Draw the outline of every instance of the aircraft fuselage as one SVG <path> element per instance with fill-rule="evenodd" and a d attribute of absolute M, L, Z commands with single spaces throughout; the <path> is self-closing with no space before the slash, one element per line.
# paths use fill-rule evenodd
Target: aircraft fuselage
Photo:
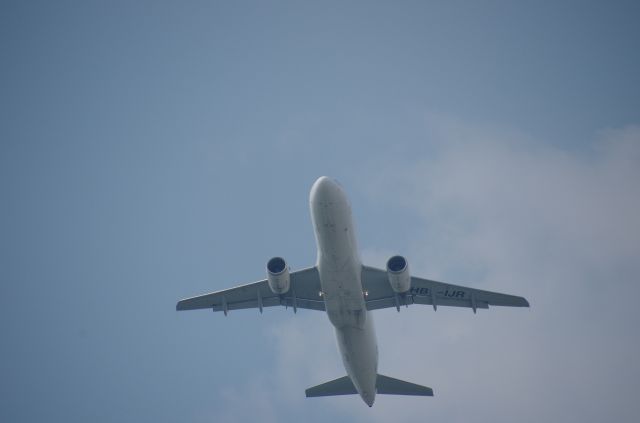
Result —
<path fill-rule="evenodd" d="M 378 357 L 377 344 L 372 316 L 366 309 L 361 278 L 362 266 L 357 246 L 350 204 L 342 188 L 330 178 L 322 177 L 315 182 L 310 193 L 310 209 L 318 251 L 317 265 L 327 314 L 335 330 L 338 346 L 345 369 L 361 397 L 370 407 L 375 400 Z"/>

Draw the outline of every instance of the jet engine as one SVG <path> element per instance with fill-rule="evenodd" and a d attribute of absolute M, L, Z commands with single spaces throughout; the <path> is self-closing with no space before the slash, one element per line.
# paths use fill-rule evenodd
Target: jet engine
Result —
<path fill-rule="evenodd" d="M 390 284 L 394 292 L 399 293 L 405 293 L 410 289 L 411 279 L 407 260 L 403 256 L 397 255 L 390 258 L 387 262 L 387 273 Z"/>
<path fill-rule="evenodd" d="M 285 294 L 290 289 L 290 282 L 289 269 L 284 259 L 280 257 L 272 257 L 267 264 L 267 276 L 268 284 L 273 293 L 278 294 Z"/>

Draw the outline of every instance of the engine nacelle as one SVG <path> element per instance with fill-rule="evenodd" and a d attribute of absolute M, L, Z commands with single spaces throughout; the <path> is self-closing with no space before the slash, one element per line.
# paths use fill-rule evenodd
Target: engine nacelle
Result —
<path fill-rule="evenodd" d="M 268 284 L 273 293 L 278 294 L 285 294 L 290 289 L 290 282 L 289 269 L 284 259 L 280 257 L 272 257 L 267 264 L 267 276 Z"/>
<path fill-rule="evenodd" d="M 405 293 L 410 289 L 411 279 L 407 260 L 403 256 L 397 255 L 390 258 L 387 262 L 387 272 L 389 281 L 392 288 L 396 293 Z"/>

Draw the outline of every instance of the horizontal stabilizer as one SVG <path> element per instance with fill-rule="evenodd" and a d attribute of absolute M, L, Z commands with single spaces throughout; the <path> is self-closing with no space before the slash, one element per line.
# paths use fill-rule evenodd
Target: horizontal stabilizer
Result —
<path fill-rule="evenodd" d="M 378 374 L 376 385 L 378 395 L 379 394 L 403 395 L 422 396 L 433 396 L 433 391 L 431 388 L 393 378 Z"/>
<path fill-rule="evenodd" d="M 401 395 L 424 396 L 433 396 L 433 390 L 427 387 L 378 374 L 376 382 L 376 390 L 378 394 Z M 310 388 L 305 391 L 306 397 L 334 396 L 356 394 L 358 393 L 354 385 L 349 376 L 345 376 L 316 386 Z"/>
<path fill-rule="evenodd" d="M 345 376 L 310 388 L 305 391 L 306 397 L 334 396 L 341 395 L 357 394 L 357 391 L 349 376 Z"/>

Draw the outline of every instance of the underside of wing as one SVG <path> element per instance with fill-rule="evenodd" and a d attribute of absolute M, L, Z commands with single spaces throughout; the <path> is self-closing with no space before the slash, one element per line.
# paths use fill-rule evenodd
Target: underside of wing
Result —
<path fill-rule="evenodd" d="M 363 286 L 367 294 L 366 299 L 367 309 L 372 310 L 391 307 L 398 307 L 413 304 L 433 305 L 434 309 L 438 306 L 471 307 L 474 311 L 479 308 L 487 308 L 494 306 L 529 307 L 528 301 L 522 297 L 471 288 L 458 285 L 449 284 L 421 278 L 411 277 L 411 284 L 408 291 L 401 294 L 394 292 L 389 282 L 387 272 L 383 270 L 364 265 L 362 274 Z"/>
<path fill-rule="evenodd" d="M 211 309 L 215 311 L 222 311 L 226 314 L 230 310 L 256 308 L 261 311 L 266 307 L 279 306 L 292 307 L 294 311 L 300 308 L 325 311 L 324 302 L 319 294 L 321 288 L 317 269 L 313 267 L 290 273 L 291 287 L 285 294 L 275 294 L 269 286 L 267 280 L 264 280 L 181 300 L 176 305 L 177 310 Z"/>

